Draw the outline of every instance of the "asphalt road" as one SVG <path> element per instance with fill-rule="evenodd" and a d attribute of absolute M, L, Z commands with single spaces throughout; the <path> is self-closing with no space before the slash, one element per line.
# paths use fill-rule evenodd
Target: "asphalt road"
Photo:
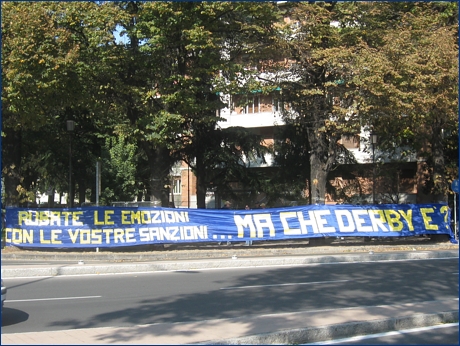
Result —
<path fill-rule="evenodd" d="M 8 294 L 2 316 L 2 333 L 12 333 L 112 326 L 128 326 L 166 322 L 201 321 L 207 319 L 237 317 L 246 315 L 318 310 L 330 310 L 331 314 L 338 308 L 421 302 L 452 298 L 458 298 L 458 259 L 432 259 L 428 260 L 361 263 L 323 264 L 264 268 L 224 269 L 115 275 L 28 278 L 7 279 Z"/>

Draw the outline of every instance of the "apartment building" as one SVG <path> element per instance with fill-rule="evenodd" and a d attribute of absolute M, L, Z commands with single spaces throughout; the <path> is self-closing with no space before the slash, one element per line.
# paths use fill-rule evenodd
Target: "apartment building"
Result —
<path fill-rule="evenodd" d="M 396 172 L 397 177 L 390 182 L 385 176 L 374 171 L 374 164 L 384 161 L 389 162 L 391 159 L 378 150 L 378 138 L 372 149 L 370 134 L 363 129 L 357 136 L 341 138 L 341 142 L 356 158 L 357 164 L 351 165 L 343 165 L 329 175 L 329 182 L 336 190 L 344 190 L 349 197 L 346 201 L 342 200 L 336 200 L 332 194 L 326 194 L 326 204 L 347 203 L 372 203 L 374 197 L 377 203 L 416 203 L 422 201 L 417 196 L 418 189 L 416 176 L 419 169 L 415 156 L 409 157 L 405 163 L 400 163 Z M 282 102 L 279 89 L 267 94 L 256 92 L 246 95 L 226 95 L 222 97 L 227 106 L 219 111 L 219 115 L 226 120 L 218 123 L 221 128 L 225 128 L 237 126 L 249 129 L 262 137 L 265 145 L 273 145 L 277 127 L 283 127 L 284 123 L 281 113 L 281 107 L 285 107 Z M 196 180 L 194 174 L 185 163 L 178 163 L 172 173 L 172 186 L 170 199 L 177 208 L 196 208 Z M 251 169 L 277 169 L 274 163 L 274 157 L 269 153 L 265 158 L 265 164 L 262 160 L 250 162 Z M 207 208 L 220 208 L 224 201 L 210 190 L 206 196 Z M 379 165 L 380 170 L 389 170 L 391 164 Z M 262 193 L 258 198 L 258 202 L 266 202 Z M 235 181 L 235 189 L 240 188 Z M 308 188 L 304 193 L 308 195 Z M 246 106 L 240 106 L 243 102 Z"/>

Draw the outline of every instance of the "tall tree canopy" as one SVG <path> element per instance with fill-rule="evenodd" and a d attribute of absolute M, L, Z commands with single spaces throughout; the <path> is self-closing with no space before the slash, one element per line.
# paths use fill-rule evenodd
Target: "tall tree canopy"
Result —
<path fill-rule="evenodd" d="M 248 75 L 242 57 L 258 51 L 268 39 L 276 19 L 276 7 L 271 3 L 204 2 L 196 3 L 171 2 L 151 2 L 137 5 L 135 29 L 128 26 L 126 31 L 145 61 L 145 70 L 136 71 L 137 75 L 148 76 L 148 86 L 132 109 L 145 108 L 130 116 L 131 123 L 141 130 L 143 148 L 149 158 L 151 169 L 152 192 L 163 204 L 167 203 L 167 191 L 163 188 L 167 183 L 167 176 L 174 160 L 183 159 L 191 166 L 197 178 L 197 203 L 199 208 L 205 208 L 206 189 L 211 183 L 208 170 L 215 165 L 209 161 L 209 157 L 217 157 L 219 152 L 225 147 L 224 142 L 227 137 L 215 128 L 219 119 L 216 112 L 224 106 L 219 94 L 230 91 L 241 84 L 237 82 Z M 234 154 L 242 154 L 239 150 L 234 150 Z M 243 144 L 233 142 L 233 146 Z M 234 161 L 227 161 L 228 166 Z"/>
<path fill-rule="evenodd" d="M 457 5 L 452 3 L 321 2 L 317 3 L 304 2 L 287 5 L 290 20 L 284 28 L 278 46 L 287 53 L 290 61 L 287 74 L 284 66 L 278 65 L 276 84 L 282 86 L 284 100 L 290 103 L 290 108 L 285 110 L 286 121 L 304 129 L 308 140 L 311 194 L 313 202 L 324 203 L 328 173 L 340 162 L 340 155 L 343 151 L 338 142 L 341 137 L 359 134 L 361 129 L 378 132 L 381 139 L 379 146 L 386 150 L 410 143 L 408 139 L 419 138 L 416 142 L 412 141 L 411 146 L 419 155 L 423 147 L 432 158 L 432 180 L 438 191 L 445 195 L 446 185 L 440 142 L 441 129 L 447 127 L 452 130 L 457 112 L 458 52 L 456 36 L 458 28 L 454 19 L 457 13 Z"/>
<path fill-rule="evenodd" d="M 457 3 L 439 2 L 287 2 L 281 5 L 270 2 L 2 2 L 2 108 L 3 172 L 7 205 L 30 199 L 36 191 L 69 192 L 67 168 L 69 136 L 65 126 L 67 119 L 76 122 L 72 160 L 79 200 L 84 201 L 93 188 L 95 161 L 105 161 L 105 201 L 132 197 L 145 191 L 150 199 L 166 205 L 168 201 L 169 174 L 174 163 L 181 159 L 188 162 L 197 177 L 198 208 L 204 208 L 206 189 L 219 183 L 221 193 L 228 192 L 232 178 L 258 188 L 262 179 L 246 169 L 245 157 L 263 157 L 262 139 L 241 128 L 219 129 L 219 110 L 226 105 L 225 94 L 247 94 L 255 90 L 269 91 L 281 87 L 287 128 L 279 152 L 286 155 L 278 160 L 294 172 L 307 168 L 310 176 L 299 174 L 279 183 L 309 180 L 312 203 L 324 203 L 328 172 L 347 160 L 347 152 L 339 143 L 340 137 L 358 135 L 362 128 L 379 133 L 379 148 L 392 155 L 398 146 L 401 160 L 413 153 L 424 159 L 428 175 L 426 187 L 436 201 L 445 199 L 449 179 L 458 173 L 446 159 L 458 129 L 458 43 Z M 126 40 L 117 41 L 114 32 L 121 34 Z M 303 160 L 290 160 L 298 154 Z"/>
<path fill-rule="evenodd" d="M 97 135 L 103 131 L 104 120 L 109 114 L 107 104 L 103 101 L 104 89 L 99 77 L 107 72 L 111 49 L 116 22 L 120 16 L 117 7 L 112 3 L 78 2 L 2 2 L 2 70 L 3 172 L 7 204 L 19 203 L 20 191 L 36 190 L 40 182 L 42 192 L 50 188 L 65 191 L 66 171 L 61 163 L 67 162 L 68 136 L 65 132 L 66 120 L 75 120 L 77 127 L 77 138 L 83 138 L 75 153 L 75 166 L 82 178 L 85 173 L 85 168 L 93 164 L 92 155 Z M 23 179 L 33 174 L 34 180 Z M 79 196 L 84 196 L 84 188 Z"/>

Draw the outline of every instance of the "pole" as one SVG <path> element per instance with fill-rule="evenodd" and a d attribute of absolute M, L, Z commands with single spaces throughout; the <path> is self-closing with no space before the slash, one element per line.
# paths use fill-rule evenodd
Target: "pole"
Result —
<path fill-rule="evenodd" d="M 174 200 L 174 192 L 175 180 L 173 175 L 171 175 L 171 179 L 170 194 L 170 203 L 169 207 L 173 207 L 171 206 L 175 205 Z"/>
<path fill-rule="evenodd" d="M 188 177 L 187 181 L 188 179 L 187 185 L 188 189 L 187 194 L 188 192 L 188 199 L 187 197 L 188 203 L 188 208 L 190 208 L 190 167 L 188 164 Z"/>
<path fill-rule="evenodd" d="M 375 146 L 377 142 L 378 138 L 377 134 L 373 133 L 370 134 L 370 139 L 372 146 L 372 203 L 375 204 L 375 177 L 376 173 L 375 166 Z"/>
<path fill-rule="evenodd" d="M 458 123 L 457 121 L 458 127 L 457 131 L 458 136 L 457 151 L 458 156 L 457 161 L 457 179 L 460 179 L 460 111 L 458 114 Z M 460 215 L 460 210 L 457 209 L 457 207 L 455 208 L 456 214 L 456 215 Z M 455 228 L 458 233 L 459 231 L 458 226 L 456 223 Z M 457 194 L 455 194 L 455 201 L 457 197 Z M 457 238 L 458 240 L 458 236 L 457 234 Z"/>
<path fill-rule="evenodd" d="M 457 197 L 457 193 L 454 193 L 454 231 L 454 237 L 457 241 L 458 239 L 458 233 L 457 216 L 457 208 L 456 203 Z"/>
<path fill-rule="evenodd" d="M 72 134 L 75 128 L 75 122 L 72 120 L 67 120 L 67 130 L 69 133 L 69 189 L 68 187 L 69 194 L 68 198 L 69 202 L 68 204 L 69 208 L 73 208 L 73 194 L 72 173 Z"/>
<path fill-rule="evenodd" d="M 99 206 L 99 198 L 101 191 L 101 163 L 102 162 L 98 161 L 96 163 L 96 206 Z"/>
<path fill-rule="evenodd" d="M 69 208 L 73 208 L 73 195 L 72 176 L 72 134 L 70 131 L 69 136 L 69 189 L 68 187 L 69 193 L 69 204 L 68 202 Z"/>
<path fill-rule="evenodd" d="M 372 143 L 372 158 L 373 162 L 372 175 L 372 181 L 373 179 L 372 186 L 372 203 L 375 204 L 375 145 L 376 144 Z"/>

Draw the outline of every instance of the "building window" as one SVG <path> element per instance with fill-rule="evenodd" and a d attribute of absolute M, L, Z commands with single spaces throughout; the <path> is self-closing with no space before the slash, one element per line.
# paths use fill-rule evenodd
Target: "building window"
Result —
<path fill-rule="evenodd" d="M 342 145 L 346 148 L 348 149 L 359 148 L 360 141 L 359 136 L 355 135 L 356 136 L 352 136 L 342 135 L 341 140 Z"/>
<path fill-rule="evenodd" d="M 259 113 L 260 111 L 260 100 L 259 96 L 242 96 L 236 95 L 238 96 L 233 96 L 233 108 L 237 114 L 250 114 Z"/>
<path fill-rule="evenodd" d="M 250 97 L 248 101 L 248 105 L 246 108 L 246 113 L 252 114 L 255 113 L 259 113 L 259 96 L 253 96 L 255 97 Z"/>
<path fill-rule="evenodd" d="M 173 194 L 181 194 L 182 192 L 182 188 L 181 179 L 174 179 L 173 184 L 174 182 L 173 189 Z"/>
<path fill-rule="evenodd" d="M 273 112 L 279 112 L 280 107 L 279 105 L 280 101 L 278 97 L 274 97 L 272 103 L 273 101 Z"/>

